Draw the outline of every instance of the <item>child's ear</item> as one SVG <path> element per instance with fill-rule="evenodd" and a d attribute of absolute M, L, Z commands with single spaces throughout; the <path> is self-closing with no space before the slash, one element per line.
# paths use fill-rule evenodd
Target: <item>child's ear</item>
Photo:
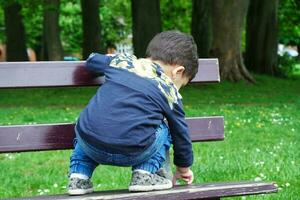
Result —
<path fill-rule="evenodd" d="M 185 71 L 185 67 L 183 66 L 176 66 L 172 71 L 172 78 L 175 79 L 179 76 L 177 75 L 181 76 L 180 75 L 182 76 L 184 71 Z"/>

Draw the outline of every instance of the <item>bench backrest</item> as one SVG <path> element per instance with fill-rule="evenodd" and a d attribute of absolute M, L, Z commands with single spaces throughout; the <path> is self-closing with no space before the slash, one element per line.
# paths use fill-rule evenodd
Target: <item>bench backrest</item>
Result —
<path fill-rule="evenodd" d="M 97 77 L 86 69 L 84 61 L 59 61 L 55 62 L 10 62 L 0 63 L 0 88 L 20 88 L 43 87 L 56 87 L 85 86 L 100 85 L 104 83 L 105 77 Z M 70 123 L 63 123 L 59 124 L 18 125 L 6 126 L 0 126 L 0 152 L 15 152 L 28 151 L 45 150 L 68 149 L 72 148 L 72 143 L 74 136 L 74 124 Z M 222 116 L 209 117 L 187 118 L 187 120 L 193 141 L 212 141 L 224 139 L 224 120 Z M 199 66 L 198 73 L 191 83 L 212 83 L 220 81 L 218 59 L 199 59 Z"/>

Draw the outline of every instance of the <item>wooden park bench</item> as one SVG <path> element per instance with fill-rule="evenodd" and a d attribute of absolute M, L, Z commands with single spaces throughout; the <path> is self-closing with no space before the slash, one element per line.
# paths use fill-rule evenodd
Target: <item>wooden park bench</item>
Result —
<path fill-rule="evenodd" d="M 18 88 L 49 87 L 88 86 L 101 85 L 105 80 L 104 76 L 98 77 L 85 69 L 85 61 L 59 61 L 57 62 L 12 62 L 0 63 L 0 88 Z M 130 193 L 126 190 L 102 191 L 78 197 L 70 196 L 66 194 L 60 195 L 40 196 L 21 199 L 115 199 L 196 199 L 219 199 L 223 197 L 241 196 L 276 192 L 277 188 L 274 183 L 258 182 L 234 182 L 220 183 L 198 184 L 187 186 L 176 186 L 170 190 L 148 192 L 136 193 Z M 59 124 L 14 125 L 6 126 L 0 126 L 0 153 L 38 151 L 68 149 L 74 148 L 72 143 L 74 136 L 74 124 L 70 123 L 61 123 Z M 215 116 L 213 117 L 205 117 L 187 118 L 187 122 L 191 133 L 192 142 L 216 141 L 224 139 L 224 120 L 222 116 Z M 218 59 L 199 59 L 199 72 L 191 83 L 212 83 L 220 81 L 219 74 Z"/>

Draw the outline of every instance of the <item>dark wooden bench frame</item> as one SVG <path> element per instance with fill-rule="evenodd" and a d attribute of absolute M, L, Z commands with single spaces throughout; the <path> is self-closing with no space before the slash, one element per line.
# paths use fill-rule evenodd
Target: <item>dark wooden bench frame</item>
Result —
<path fill-rule="evenodd" d="M 0 63 L 0 89 L 5 88 L 22 88 L 45 87 L 65 87 L 102 85 L 106 78 L 102 76 L 98 77 L 94 74 L 85 69 L 85 61 L 66 62 L 68 61 L 59 61 L 57 62 L 16 62 Z M 142 193 L 130 193 L 126 190 L 120 190 L 96 192 L 89 195 L 79 197 L 79 199 L 101 199 L 102 197 L 116 199 L 159 199 L 163 198 L 172 199 L 219 199 L 222 197 L 226 197 L 269 193 L 276 192 L 277 188 L 274 183 L 256 182 L 237 182 L 235 183 L 221 183 L 203 184 L 187 186 L 179 186 L 175 187 L 171 190 Z M 38 151 L 48 150 L 69 149 L 73 148 L 72 142 L 74 137 L 74 124 L 70 123 L 63 123 L 61 124 L 14 125 L 8 126 L 0 126 L 0 153 L 9 152 L 15 152 Z M 220 116 L 204 117 L 187 118 L 187 122 L 190 130 L 193 142 L 208 141 L 216 141 L 224 139 L 224 118 Z M 218 63 L 218 59 L 199 59 L 199 72 L 191 83 L 215 83 L 220 81 Z M 62 199 L 75 198 L 65 195 L 53 195 L 34 197 L 40 199 Z"/>

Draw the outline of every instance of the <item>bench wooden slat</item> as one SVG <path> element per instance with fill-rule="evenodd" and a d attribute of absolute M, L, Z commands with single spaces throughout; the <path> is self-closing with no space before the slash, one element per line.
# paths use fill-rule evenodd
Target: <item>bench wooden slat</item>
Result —
<path fill-rule="evenodd" d="M 20 152 L 27 151 L 48 150 L 69 149 L 73 147 L 72 143 L 74 136 L 74 124 L 68 123 L 70 124 L 49 124 L 27 125 L 5 126 L 0 126 L 0 153 L 7 152 Z M 201 118 L 187 118 L 187 122 L 192 136 L 192 141 L 205 141 L 224 140 L 224 121 L 223 117 L 203 117 Z"/>
<path fill-rule="evenodd" d="M 88 71 L 85 67 L 85 61 L 54 61 L 50 62 L 6 62 L 0 63 L 0 88 L 16 88 L 39 87 L 51 87 L 82 86 L 101 85 L 105 81 L 105 77 L 97 77 L 92 73 Z M 199 59 L 199 72 L 196 76 L 191 82 L 220 82 L 219 72 L 218 59 Z"/>
<path fill-rule="evenodd" d="M 228 197 L 249 195 L 256 194 L 260 194 L 277 192 L 277 188 L 274 183 L 262 182 L 234 182 L 232 183 L 216 183 L 204 184 L 185 186 L 177 186 L 169 190 L 147 192 L 129 193 L 128 190 L 119 190 L 109 191 L 95 192 L 91 194 L 80 196 L 57 195 L 43 196 L 34 197 L 26 198 L 19 198 L 25 200 L 32 199 L 51 200 L 49 199 L 64 200 L 74 200 L 78 199 L 85 200 L 91 200 L 110 199 L 129 200 L 133 199 L 138 200 L 146 200 L 169 199 L 179 199 L 183 200 L 198 199 L 218 199 L 221 197 Z"/>

